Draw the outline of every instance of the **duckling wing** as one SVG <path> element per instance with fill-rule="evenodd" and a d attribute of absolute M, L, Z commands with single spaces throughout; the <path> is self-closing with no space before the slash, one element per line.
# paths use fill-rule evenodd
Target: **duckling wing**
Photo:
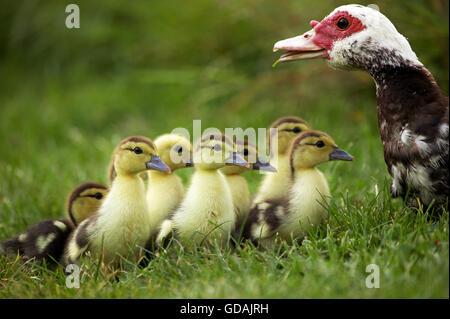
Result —
<path fill-rule="evenodd" d="M 71 234 L 66 244 L 64 249 L 64 253 L 61 261 L 63 265 L 75 263 L 78 259 L 88 248 L 93 235 L 96 233 L 96 227 L 98 215 L 93 215 L 81 222 L 77 227 Z"/>
<path fill-rule="evenodd" d="M 243 227 L 243 238 L 250 239 L 254 242 L 256 242 L 261 239 L 267 239 L 273 237 L 282 223 L 283 219 L 287 212 L 287 207 L 288 201 L 284 198 L 280 198 L 278 199 L 274 199 L 254 204 L 251 209 L 245 225 Z M 242 225 L 237 226 L 242 228 Z"/>
<path fill-rule="evenodd" d="M 73 229 L 73 227 L 70 221 L 66 219 L 51 219 L 42 221 L 28 228 L 5 242 L 1 243 L 2 252 L 6 255 L 12 253 L 18 253 L 26 259 L 33 259 L 40 261 L 44 259 L 53 260 L 59 260 L 63 253 L 64 246 L 66 241 Z"/>

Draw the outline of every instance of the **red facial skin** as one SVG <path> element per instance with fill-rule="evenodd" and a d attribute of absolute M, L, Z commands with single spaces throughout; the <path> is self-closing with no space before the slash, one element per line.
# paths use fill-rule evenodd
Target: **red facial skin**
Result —
<path fill-rule="evenodd" d="M 331 50 L 333 46 L 335 41 L 340 40 L 349 36 L 353 34 L 361 31 L 366 28 L 360 20 L 350 15 L 348 12 L 338 11 L 332 16 L 325 19 L 320 22 L 313 20 L 310 23 L 311 27 L 313 27 L 315 31 L 315 35 L 312 41 L 317 45 L 327 50 Z M 337 23 L 340 18 L 345 18 L 350 22 L 346 29 L 342 30 L 337 27 Z"/>

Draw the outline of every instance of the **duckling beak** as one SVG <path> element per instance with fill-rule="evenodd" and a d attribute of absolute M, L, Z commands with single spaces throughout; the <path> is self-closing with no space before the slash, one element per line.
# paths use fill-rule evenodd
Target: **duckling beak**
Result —
<path fill-rule="evenodd" d="M 343 150 L 338 147 L 334 146 L 333 147 L 333 152 L 329 155 L 329 159 L 330 161 L 337 160 L 348 161 L 352 161 L 354 160 L 353 156 L 352 156 Z"/>
<path fill-rule="evenodd" d="M 232 155 L 225 159 L 225 164 L 228 165 L 232 165 L 244 167 L 249 168 L 249 163 L 237 153 L 233 151 Z"/>
<path fill-rule="evenodd" d="M 160 171 L 168 173 L 171 173 L 171 169 L 161 160 L 161 158 L 155 155 L 152 155 L 150 161 L 146 163 L 146 168 Z"/>
<path fill-rule="evenodd" d="M 193 167 L 194 165 L 192 158 L 193 158 L 193 154 L 191 152 L 190 157 L 190 158 L 186 160 L 185 165 L 187 167 Z"/>
<path fill-rule="evenodd" d="M 257 157 L 257 161 L 253 164 L 253 170 L 257 170 L 271 172 L 277 172 L 277 171 L 274 167 L 270 165 L 270 163 L 264 161 Z"/>

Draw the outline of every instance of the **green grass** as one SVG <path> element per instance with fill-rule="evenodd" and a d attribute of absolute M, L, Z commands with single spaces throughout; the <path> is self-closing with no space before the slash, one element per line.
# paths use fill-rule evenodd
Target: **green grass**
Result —
<path fill-rule="evenodd" d="M 214 248 L 196 251 L 179 248 L 152 260 L 146 269 L 128 265 L 116 276 L 97 268 L 96 260 L 90 261 L 82 278 L 80 289 L 68 289 L 61 269 L 53 270 L 0 257 L 0 298 L 361 298 L 449 298 L 449 214 L 433 220 L 425 213 L 405 208 L 400 200 L 390 199 L 388 192 L 389 177 L 384 162 L 376 117 L 374 84 L 368 75 L 360 72 L 333 71 L 321 60 L 271 66 L 278 56 L 270 51 L 274 41 L 306 31 L 308 19 L 320 19 L 341 3 L 337 1 L 246 1 L 200 2 L 135 2 L 123 8 L 118 1 L 91 2 L 79 1 L 82 18 L 80 31 L 63 29 L 64 8 L 59 1 L 16 1 L 1 13 L 0 77 L 0 241 L 41 220 L 64 216 L 64 201 L 69 191 L 77 184 L 87 181 L 107 182 L 106 171 L 112 150 L 123 137 L 140 134 L 152 138 L 182 126 L 192 131 L 192 119 L 201 119 L 203 129 L 210 127 L 267 127 L 280 116 L 295 115 L 305 118 L 316 128 L 329 133 L 340 146 L 356 158 L 352 163 L 327 163 L 320 167 L 327 177 L 333 197 L 328 223 L 309 234 L 303 245 L 281 245 L 265 253 L 249 247 L 235 251 Z M 444 1 L 415 1 L 399 2 L 379 1 L 378 5 L 409 40 L 417 55 L 435 76 L 439 85 L 448 95 L 448 3 Z M 369 289 L 365 287 L 366 266 L 373 263 L 380 267 L 380 289 Z M 250 190 L 255 192 L 261 179 L 259 174 L 247 173 Z M 178 171 L 187 186 L 192 169 Z"/>

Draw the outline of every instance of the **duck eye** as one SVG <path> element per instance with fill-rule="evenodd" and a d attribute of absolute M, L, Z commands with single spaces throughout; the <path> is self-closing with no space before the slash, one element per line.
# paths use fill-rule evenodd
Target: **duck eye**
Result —
<path fill-rule="evenodd" d="M 133 150 L 135 154 L 142 154 L 143 152 L 143 150 L 139 147 L 135 147 Z"/>
<path fill-rule="evenodd" d="M 295 133 L 300 133 L 301 131 L 302 130 L 298 127 L 294 127 L 292 131 Z"/>
<path fill-rule="evenodd" d="M 100 193 L 98 191 L 95 195 L 94 193 L 94 199 L 95 197 L 98 201 L 99 200 L 103 198 L 103 195 Z"/>
<path fill-rule="evenodd" d="M 322 141 L 317 141 L 315 145 L 320 148 L 324 147 L 325 145 L 326 144 Z"/>
<path fill-rule="evenodd" d="M 336 25 L 337 25 L 338 29 L 343 30 L 347 29 L 350 23 L 349 22 L 347 19 L 342 17 L 342 18 L 339 19 Z"/>
<path fill-rule="evenodd" d="M 175 149 L 178 154 L 179 152 L 179 154 L 183 152 L 183 148 L 180 146 Z"/>

